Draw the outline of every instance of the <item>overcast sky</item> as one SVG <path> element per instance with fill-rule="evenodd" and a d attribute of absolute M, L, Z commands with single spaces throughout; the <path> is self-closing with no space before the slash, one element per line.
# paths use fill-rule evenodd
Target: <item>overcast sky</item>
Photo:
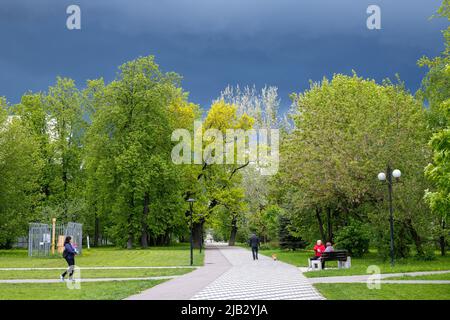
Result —
<path fill-rule="evenodd" d="M 352 68 L 360 75 L 381 81 L 385 77 L 393 78 L 397 72 L 412 92 L 416 90 L 425 71 L 418 68 L 415 62 L 423 55 L 436 56 L 444 49 L 441 31 L 449 23 L 443 19 L 429 19 L 439 6 L 441 0 L 68 0 L 2 0 L 0 6 L 0 95 L 15 104 L 26 90 L 45 91 L 58 75 L 74 78 L 81 89 L 87 79 L 103 77 L 108 81 L 113 79 L 119 65 L 138 56 L 153 54 L 163 71 L 175 71 L 183 76 L 183 87 L 190 92 L 190 99 L 206 109 L 226 85 L 231 84 L 264 86 L 265 84 L 277 86 L 284 109 L 290 104 L 288 93 L 304 91 L 309 85 L 309 80 L 319 80 L 324 76 L 330 77 L 334 73 L 351 74 Z M 82 12 L 82 30 L 69 31 L 66 27 L 66 8 L 71 4 L 79 5 Z M 380 5 L 382 12 L 382 30 L 368 30 L 366 26 L 367 8 L 371 4 Z"/>

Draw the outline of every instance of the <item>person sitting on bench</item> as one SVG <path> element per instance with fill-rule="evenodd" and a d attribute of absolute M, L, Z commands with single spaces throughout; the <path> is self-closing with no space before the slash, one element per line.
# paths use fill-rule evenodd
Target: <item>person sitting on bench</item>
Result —
<path fill-rule="evenodd" d="M 328 253 L 329 252 L 334 252 L 334 248 L 330 242 L 328 242 L 326 243 L 326 247 L 324 251 L 324 252 Z M 325 261 L 322 261 L 322 268 L 325 269 Z"/>
<path fill-rule="evenodd" d="M 325 252 L 334 252 L 334 248 L 330 242 L 328 242 L 326 243 L 326 247 L 324 251 Z"/>
<path fill-rule="evenodd" d="M 309 259 L 312 260 L 316 260 L 320 259 L 320 258 L 322 254 L 325 250 L 325 249 L 324 245 L 323 245 L 321 240 L 317 240 L 316 244 L 313 249 L 314 249 L 315 253 L 315 256 Z M 311 266 L 311 263 L 310 264 Z"/>

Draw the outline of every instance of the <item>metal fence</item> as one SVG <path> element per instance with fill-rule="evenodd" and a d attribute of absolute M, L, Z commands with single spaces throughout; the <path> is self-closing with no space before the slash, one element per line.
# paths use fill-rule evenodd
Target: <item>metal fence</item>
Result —
<path fill-rule="evenodd" d="M 28 241 L 28 256 L 48 256 L 50 252 L 51 244 L 51 231 L 50 226 L 46 224 L 36 223 L 30 223 Z"/>
<path fill-rule="evenodd" d="M 64 241 L 66 236 L 72 236 L 72 245 L 81 255 L 82 251 L 82 224 L 78 223 L 70 222 L 67 225 L 61 224 L 55 226 L 55 239 L 52 239 L 52 226 L 47 224 L 37 223 L 30 223 L 28 241 L 28 256 L 49 256 L 52 251 L 52 241 L 54 241 L 55 249 L 55 254 L 61 254 L 64 249 Z"/>
<path fill-rule="evenodd" d="M 81 254 L 82 252 L 82 224 L 78 223 L 70 222 L 66 225 L 66 229 L 64 231 L 64 236 L 71 236 L 72 238 L 72 244 L 75 249 L 77 249 L 78 253 Z"/>

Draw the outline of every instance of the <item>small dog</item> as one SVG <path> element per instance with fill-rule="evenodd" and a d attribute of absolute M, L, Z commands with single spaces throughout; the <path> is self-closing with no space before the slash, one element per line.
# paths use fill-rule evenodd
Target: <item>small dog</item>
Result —
<path fill-rule="evenodd" d="M 272 254 L 272 259 L 275 261 L 277 261 L 277 255 L 276 254 Z"/>

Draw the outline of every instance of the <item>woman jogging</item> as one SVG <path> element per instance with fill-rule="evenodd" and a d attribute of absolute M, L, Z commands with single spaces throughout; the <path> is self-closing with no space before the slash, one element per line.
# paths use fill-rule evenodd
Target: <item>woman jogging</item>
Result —
<path fill-rule="evenodd" d="M 65 238 L 63 256 L 66 261 L 67 261 L 68 265 L 68 269 L 63 273 L 60 276 L 61 281 L 64 281 L 66 274 L 69 273 L 69 280 L 72 280 L 72 276 L 74 272 L 75 258 L 74 258 L 77 253 L 75 249 L 73 247 L 71 243 L 71 238 L 72 237 L 68 236 Z"/>

